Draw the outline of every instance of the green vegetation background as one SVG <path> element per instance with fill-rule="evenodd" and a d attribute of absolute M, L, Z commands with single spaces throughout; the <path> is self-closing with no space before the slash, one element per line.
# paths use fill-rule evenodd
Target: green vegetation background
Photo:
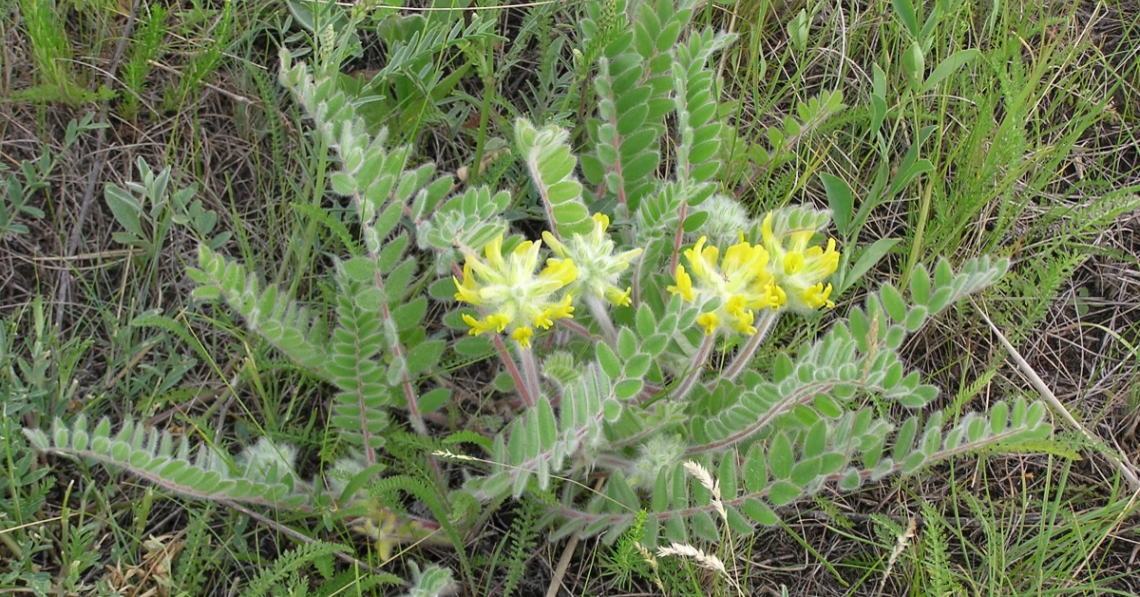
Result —
<path fill-rule="evenodd" d="M 751 594 L 832 595 L 1140 595 L 1135 578 L 1136 496 L 1102 454 L 1136 461 L 1140 420 L 1140 220 L 1134 198 L 1140 179 L 1140 6 L 1134 1 L 855 2 L 810 3 L 743 0 L 704 6 L 698 19 L 741 36 L 719 59 L 725 114 L 735 137 L 723 189 L 757 212 L 797 201 L 827 207 L 835 193 L 851 192 L 857 213 L 839 214 L 846 252 L 882 252 L 870 278 L 904 282 L 916 264 L 990 254 L 1011 257 L 1014 271 L 973 305 L 952 312 L 911 340 L 906 357 L 944 390 L 945 406 L 960 408 L 1036 391 L 977 314 L 985 311 L 1068 410 L 1101 441 L 1092 443 L 1069 428 L 1065 448 L 1042 454 L 985 454 L 838 498 L 826 494 L 787 513 L 783 527 L 753 535 L 720 555 Z M 81 413 L 197 431 L 203 440 L 248 444 L 263 433 L 296 444 L 311 462 L 333 449 L 319 416 L 328 395 L 222 311 L 191 309 L 185 269 L 203 240 L 255 267 L 268 279 L 317 301 L 328 293 L 327 265 L 354 243 L 327 190 L 328 149 L 309 134 L 301 110 L 276 82 L 277 47 L 305 48 L 312 5 L 272 0 L 161 2 L 90 0 L 0 0 L 0 469 L 0 592 L 52 595 L 397 594 L 366 575 L 345 576 L 315 538 L 355 544 L 362 559 L 375 559 L 366 540 L 329 521 L 291 520 L 168 496 L 127 475 L 31 452 L 18 429 Z M 575 126 L 591 113 L 586 81 L 559 96 L 557 82 L 574 71 L 577 3 L 537 3 L 422 12 L 430 28 L 489 18 L 508 43 L 443 52 L 432 59 L 437 78 L 420 79 L 410 70 L 375 77 L 387 65 L 384 40 L 398 34 L 390 18 L 448 4 L 377 10 L 358 32 L 364 53 L 345 62 L 346 83 L 375 96 L 366 116 L 445 170 L 507 185 L 524 198 L 526 176 L 502 151 L 517 115 Z M 548 543 L 536 504 L 523 501 L 490 514 L 465 554 L 482 572 L 462 595 L 546 595 L 551 586 L 573 595 L 734 593 L 692 565 L 664 571 L 657 586 L 631 541 Z M 142 179 L 138 160 L 172 169 L 170 186 L 197 191 L 180 206 L 156 201 L 127 213 L 104 201 L 104 186 Z M 849 110 L 807 130 L 786 160 L 769 151 L 798 102 L 840 89 Z M 796 346 L 820 331 L 786 322 L 777 331 L 779 345 Z M 411 548 L 419 559 L 455 564 L 456 553 L 425 546 Z M 411 574 L 399 558 L 384 569 L 405 578 Z"/>

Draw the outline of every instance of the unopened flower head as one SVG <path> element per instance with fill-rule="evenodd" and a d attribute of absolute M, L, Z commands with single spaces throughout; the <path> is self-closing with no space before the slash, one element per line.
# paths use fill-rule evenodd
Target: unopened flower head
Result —
<path fill-rule="evenodd" d="M 669 286 L 667 290 L 680 296 L 683 300 L 702 305 L 714 298 L 719 299 L 719 307 L 700 313 L 696 321 L 705 328 L 706 335 L 713 335 L 719 328 L 752 336 L 757 331 L 753 324 L 756 310 L 768 308 L 777 310 L 787 299 L 768 270 L 769 255 L 764 247 L 741 240 L 727 248 L 718 268 L 719 249 L 714 246 L 705 246 L 706 237 L 701 237 L 695 245 L 683 253 L 690 266 L 678 265 L 675 274 L 676 285 Z"/>
<path fill-rule="evenodd" d="M 549 258 L 540 273 L 534 274 L 538 264 L 541 242 L 523 241 L 505 257 L 502 253 L 502 237 L 498 236 L 484 248 L 484 260 L 468 253 L 464 266 L 462 282 L 453 277 L 457 290 L 456 299 L 481 308 L 485 315 L 481 320 L 466 314 L 462 318 L 471 328 L 470 335 L 478 335 L 486 332 L 501 333 L 506 332 L 524 348 L 529 348 L 535 327 L 547 329 L 558 319 L 572 317 L 571 295 L 563 290 L 577 278 L 578 271 L 572 259 Z"/>
<path fill-rule="evenodd" d="M 701 205 L 702 210 L 709 215 L 701 227 L 702 231 L 713 244 L 730 244 L 735 241 L 740 231 L 751 227 L 752 223 L 747 210 L 735 199 L 719 194 L 715 194 Z"/>
<path fill-rule="evenodd" d="M 609 219 L 605 214 L 597 213 L 592 216 L 594 224 L 591 232 L 584 236 L 576 233 L 566 242 L 560 241 L 548 232 L 543 232 L 543 239 L 555 254 L 574 263 L 578 271 L 577 278 L 567 291 L 574 296 L 589 295 L 606 299 L 617 306 L 625 306 L 630 304 L 631 289 L 627 286 L 623 287 L 618 285 L 621 275 L 642 252 L 640 248 L 615 254 L 614 250 L 615 244 L 606 232 L 609 225 Z"/>
<path fill-rule="evenodd" d="M 808 311 L 825 307 L 834 307 L 834 302 L 830 300 L 832 286 L 823 282 L 837 269 L 840 255 L 835 248 L 835 239 L 828 238 L 826 247 L 809 244 L 817 230 L 809 228 L 786 230 L 773 230 L 773 215 L 770 211 L 761 224 L 762 240 L 772 259 L 769 270 L 787 296 L 788 306 L 797 311 Z"/>

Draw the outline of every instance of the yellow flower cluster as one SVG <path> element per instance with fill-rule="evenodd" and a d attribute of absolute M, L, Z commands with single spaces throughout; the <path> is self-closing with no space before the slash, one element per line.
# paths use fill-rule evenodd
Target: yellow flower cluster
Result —
<path fill-rule="evenodd" d="M 834 308 L 834 302 L 829 299 L 832 289 L 831 284 L 824 285 L 823 281 L 836 271 L 840 256 L 836 249 L 835 239 L 828 238 L 826 248 L 817 245 L 808 246 L 816 231 L 811 229 L 793 230 L 781 235 L 773 231 L 773 215 L 768 213 L 761 224 L 762 240 L 774 263 L 771 271 L 778 284 L 788 294 L 788 308 L 803 312 L 825 307 Z"/>
<path fill-rule="evenodd" d="M 567 291 L 575 296 L 588 295 L 606 299 L 616 306 L 626 306 L 630 304 L 631 288 L 618 286 L 618 282 L 622 274 L 636 257 L 643 253 L 640 248 L 614 255 L 615 244 L 607 233 L 610 220 L 605 214 L 597 213 L 592 216 L 594 224 L 590 233 L 584 236 L 577 233 L 565 243 L 561 242 L 549 232 L 543 232 L 543 238 L 554 253 L 560 257 L 573 261 L 578 269 L 578 278 Z"/>
<path fill-rule="evenodd" d="M 720 328 L 750 336 L 757 331 L 753 324 L 756 311 L 766 308 L 776 310 L 784 307 L 802 311 L 835 306 L 829 299 L 832 287 L 822 282 L 837 269 L 839 258 L 834 239 L 829 239 L 826 247 L 808 246 L 816 230 L 797 230 L 777 235 L 772 228 L 772 214 L 767 214 L 761 226 L 762 243 L 753 246 L 740 235 L 740 242 L 727 248 L 718 266 L 719 249 L 714 246 L 706 246 L 707 237 L 701 237 L 694 246 L 683 253 L 690 266 L 678 265 L 675 272 L 675 284 L 666 289 L 690 303 L 704 304 L 713 299 L 719 299 L 716 307 L 700 314 L 695 321 L 705 328 L 706 335 L 712 335 Z"/>
<path fill-rule="evenodd" d="M 684 265 L 678 265 L 675 274 L 676 285 L 668 286 L 667 291 L 680 295 L 685 301 L 703 303 L 712 298 L 720 299 L 719 306 L 698 316 L 697 323 L 705 327 L 706 334 L 711 336 L 721 325 L 743 334 L 755 334 L 754 311 L 766 308 L 776 309 L 786 302 L 784 293 L 767 269 L 769 255 L 765 248 L 758 245 L 754 246 L 743 240 L 727 249 L 718 269 L 719 249 L 714 246 L 705 246 L 706 237 L 701 237 L 695 246 L 685 251 L 684 255 L 690 265 L 692 276 Z M 699 283 L 694 285 L 694 275 Z"/>
<path fill-rule="evenodd" d="M 473 336 L 488 332 L 502 333 L 506 331 L 522 348 L 529 348 L 535 327 L 546 329 L 552 326 L 554 320 L 572 317 L 571 294 L 562 290 L 577 278 L 578 271 L 572 259 L 549 258 L 541 272 L 535 275 L 542 242 L 523 241 L 506 258 L 502 253 L 502 236 L 488 243 L 484 250 L 485 261 L 468 254 L 464 265 L 462 281 L 452 277 L 457 289 L 455 299 L 482 308 L 486 316 L 481 320 L 465 313 L 462 318 L 471 328 L 469 332 Z"/>

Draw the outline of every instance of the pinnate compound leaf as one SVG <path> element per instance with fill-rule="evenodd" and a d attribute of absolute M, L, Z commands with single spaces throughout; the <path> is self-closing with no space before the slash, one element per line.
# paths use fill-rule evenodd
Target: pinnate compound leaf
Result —
<path fill-rule="evenodd" d="M 570 151 L 569 132 L 554 125 L 548 125 L 538 129 L 525 119 L 518 119 L 515 126 L 515 142 L 528 168 L 541 196 L 555 235 L 567 237 L 574 233 L 587 234 L 594 226 L 581 197 L 581 185 L 573 174 L 577 160 Z"/>
<path fill-rule="evenodd" d="M 281 483 L 263 483 L 249 487 L 245 493 L 231 491 L 235 484 L 220 457 L 209 445 L 202 445 L 191 462 L 187 449 L 181 448 L 176 455 L 171 453 L 173 443 L 168 432 L 157 430 L 148 431 L 130 419 L 125 420 L 118 433 L 112 439 L 110 421 L 105 418 L 88 434 L 86 418 L 80 416 L 70 427 L 60 419 L 55 420 L 51 434 L 54 443 L 49 445 L 45 434 L 40 430 L 24 430 L 32 446 L 38 449 L 97 461 L 109 466 L 120 468 L 164 488 L 193 498 L 210 500 L 231 499 L 272 505 L 290 489 Z M 74 440 L 78 437 L 84 437 L 79 443 Z"/>

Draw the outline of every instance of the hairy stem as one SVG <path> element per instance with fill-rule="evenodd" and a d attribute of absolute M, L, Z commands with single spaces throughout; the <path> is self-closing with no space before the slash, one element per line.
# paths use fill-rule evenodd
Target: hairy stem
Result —
<path fill-rule="evenodd" d="M 715 334 L 710 334 L 705 336 L 700 347 L 694 356 L 689 368 L 688 372 L 684 377 L 679 385 L 674 389 L 672 393 L 675 400 L 682 400 L 686 398 L 688 394 L 699 380 L 703 370 L 703 366 L 715 341 Z"/>
<path fill-rule="evenodd" d="M 537 362 L 532 350 L 519 345 L 518 349 L 519 357 L 523 372 L 523 379 L 527 386 L 527 393 L 531 398 L 525 401 L 527 407 L 533 407 L 537 401 L 537 397 L 541 394 L 541 387 L 539 379 Z"/>
<path fill-rule="evenodd" d="M 507 349 L 500 336 L 496 334 L 492 338 L 497 351 L 517 387 L 524 404 L 529 407 L 534 405 L 535 401 L 535 396 L 529 392 L 529 387 L 524 378 L 522 373 Z"/>
<path fill-rule="evenodd" d="M 593 295 L 587 295 L 585 299 L 587 305 L 593 316 L 598 322 L 607 341 L 611 343 L 615 343 L 617 339 L 617 334 L 606 307 L 598 297 Z"/>
<path fill-rule="evenodd" d="M 723 372 L 724 377 L 730 380 L 735 380 L 753 358 L 757 349 L 767 336 L 779 318 L 779 312 L 771 309 L 763 309 L 756 327 L 757 331 L 740 350 L 733 361 Z"/>

